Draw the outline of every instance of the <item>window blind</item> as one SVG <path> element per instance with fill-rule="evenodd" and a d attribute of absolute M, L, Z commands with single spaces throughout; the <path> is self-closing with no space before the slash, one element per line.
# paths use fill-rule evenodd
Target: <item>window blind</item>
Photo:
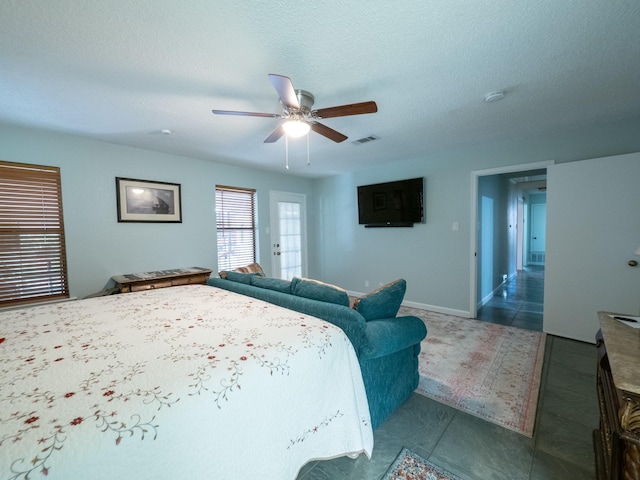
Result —
<path fill-rule="evenodd" d="M 0 161 L 0 306 L 55 299 L 68 298 L 67 266 L 65 250 L 60 172 L 58 167 L 43 166 L 5 162 Z"/>
<path fill-rule="evenodd" d="M 217 253 L 219 270 L 229 270 L 256 262 L 256 238 L 255 189 L 249 189 L 216 185 L 216 192 Z"/>

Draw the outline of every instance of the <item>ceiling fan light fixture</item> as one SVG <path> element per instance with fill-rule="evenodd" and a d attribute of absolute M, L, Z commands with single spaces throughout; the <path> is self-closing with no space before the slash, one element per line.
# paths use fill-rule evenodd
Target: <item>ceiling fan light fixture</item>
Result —
<path fill-rule="evenodd" d="M 282 126 L 287 136 L 295 138 L 303 136 L 307 134 L 310 130 L 310 126 L 307 122 L 299 120 L 287 120 Z"/>

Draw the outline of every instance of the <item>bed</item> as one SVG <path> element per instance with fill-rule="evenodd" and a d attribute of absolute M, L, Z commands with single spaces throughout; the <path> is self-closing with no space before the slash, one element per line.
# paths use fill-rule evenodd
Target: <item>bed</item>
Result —
<path fill-rule="evenodd" d="M 0 313 L 0 479 L 178 479 L 244 479 L 248 478 L 295 479 L 301 467 L 310 460 L 363 454 L 370 458 L 373 442 L 368 405 L 357 358 L 344 332 L 328 322 L 212 286 L 190 285 L 16 309 Z"/>

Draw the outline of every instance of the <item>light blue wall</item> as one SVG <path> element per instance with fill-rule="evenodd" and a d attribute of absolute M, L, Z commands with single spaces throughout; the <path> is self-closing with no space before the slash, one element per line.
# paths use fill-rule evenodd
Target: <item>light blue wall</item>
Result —
<path fill-rule="evenodd" d="M 487 265 L 483 258 L 482 240 L 483 236 L 481 232 L 483 224 L 482 209 L 478 209 L 478 223 L 480 228 L 478 236 L 479 245 L 478 249 L 477 272 L 478 281 L 477 286 L 478 290 L 476 298 L 480 301 L 484 300 L 487 292 L 493 292 L 502 282 L 502 274 L 510 275 L 515 273 L 515 266 L 512 260 L 515 256 L 515 220 L 513 216 L 513 204 L 515 200 L 512 185 L 504 175 L 490 175 L 478 177 L 478 205 L 482 205 L 480 200 L 483 195 L 493 199 L 493 216 L 492 235 L 493 241 L 491 246 L 492 252 L 492 265 Z M 490 284 L 486 285 L 482 281 L 485 265 L 492 273 Z"/>
<path fill-rule="evenodd" d="M 104 287 L 112 275 L 144 271 L 194 266 L 208 267 L 217 272 L 215 216 L 215 184 L 256 188 L 258 192 L 259 242 L 260 258 L 266 269 L 270 269 L 270 241 L 266 232 L 269 225 L 269 190 L 307 193 L 311 191 L 311 181 L 282 174 L 243 168 L 150 151 L 126 147 L 65 135 L 0 126 L 0 159 L 7 161 L 59 166 L 61 170 L 70 292 L 72 296 L 83 297 Z M 181 184 L 183 223 L 177 224 L 117 223 L 115 177 L 123 177 L 177 183 Z M 310 248 L 313 248 L 313 230 L 309 230 Z M 314 216 L 310 215 L 310 224 L 312 229 Z"/>
<path fill-rule="evenodd" d="M 265 229 L 269 226 L 269 190 L 287 191 L 307 194 L 309 253 L 309 276 L 340 285 L 354 292 L 364 292 L 401 276 L 408 281 L 406 300 L 411 303 L 463 314 L 469 311 L 470 287 L 471 171 L 548 160 L 573 161 L 640 150 L 640 119 L 634 122 L 605 124 L 586 130 L 550 133 L 544 137 L 457 148 L 423 157 L 407 159 L 398 151 L 398 161 L 392 165 L 316 180 L 312 180 L 114 145 L 80 138 L 0 125 L 0 160 L 61 166 L 62 170 L 63 194 L 71 295 L 81 297 L 98 290 L 115 274 L 197 265 L 216 269 L 214 211 L 214 187 L 215 183 L 258 188 L 258 201 L 260 257 L 264 267 L 270 269 L 270 241 Z M 411 228 L 367 229 L 357 223 L 356 186 L 419 176 L 426 177 L 426 223 Z M 180 224 L 119 224 L 116 217 L 115 176 L 181 183 L 184 222 Z M 459 231 L 452 231 L 452 222 L 459 222 Z M 376 148 L 374 143 L 359 148 Z"/>
<path fill-rule="evenodd" d="M 318 215 L 317 226 L 316 272 L 322 280 L 340 285 L 353 292 L 364 292 L 399 277 L 405 278 L 408 283 L 405 301 L 437 310 L 463 314 L 470 311 L 470 283 L 471 257 L 470 234 L 471 203 L 470 196 L 472 171 L 551 160 L 566 162 L 636 151 L 640 151 L 640 119 L 633 122 L 598 125 L 591 129 L 553 132 L 542 137 L 458 148 L 419 158 L 400 160 L 402 153 L 398 152 L 399 162 L 390 165 L 318 180 L 312 205 Z M 412 228 L 366 229 L 357 222 L 357 185 L 424 176 L 426 185 L 426 224 L 419 224 Z M 452 231 L 452 222 L 459 222 L 459 231 Z M 375 148 L 375 142 L 360 148 Z"/>

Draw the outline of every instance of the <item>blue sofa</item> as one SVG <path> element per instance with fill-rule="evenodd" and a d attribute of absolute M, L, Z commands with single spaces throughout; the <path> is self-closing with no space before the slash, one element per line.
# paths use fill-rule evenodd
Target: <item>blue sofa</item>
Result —
<path fill-rule="evenodd" d="M 233 280 L 231 275 L 226 279 L 215 277 L 208 279 L 208 285 L 246 295 L 299 312 L 323 319 L 336 325 L 342 329 L 351 341 L 358 357 L 369 404 L 372 426 L 375 429 L 409 397 L 418 385 L 419 378 L 418 367 L 418 355 L 420 351 L 420 343 L 426 336 L 427 330 L 423 321 L 413 316 L 386 318 L 378 318 L 367 321 L 361 313 L 347 305 L 334 303 L 320 299 L 309 298 L 315 295 L 302 296 L 297 294 L 301 289 L 290 288 L 298 279 L 288 282 L 276 279 L 259 279 L 235 274 Z"/>

